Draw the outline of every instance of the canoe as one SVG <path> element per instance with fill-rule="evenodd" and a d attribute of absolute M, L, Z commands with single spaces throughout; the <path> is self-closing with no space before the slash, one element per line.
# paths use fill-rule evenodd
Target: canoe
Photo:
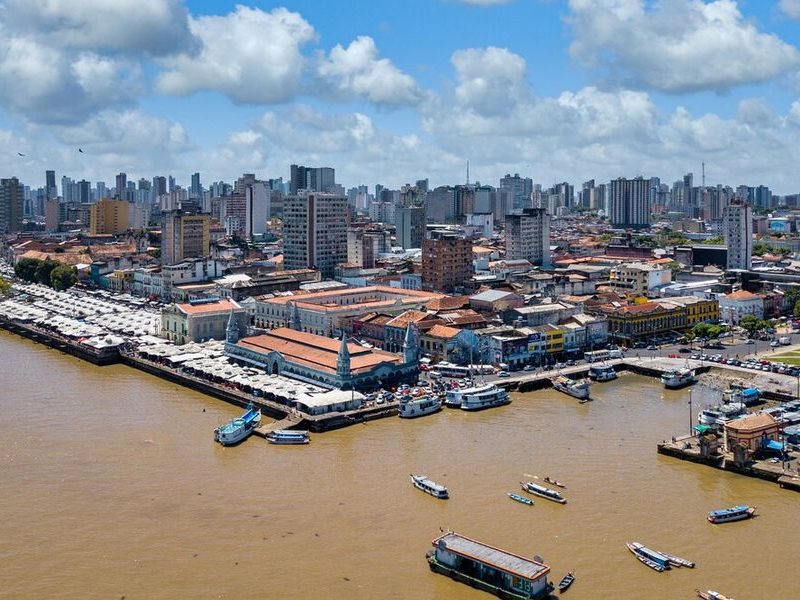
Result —
<path fill-rule="evenodd" d="M 563 593 L 565 591 L 571 586 L 574 581 L 575 577 L 573 572 L 570 572 L 562 578 L 558 585 L 559 593 Z"/>
<path fill-rule="evenodd" d="M 657 552 L 667 558 L 670 564 L 677 567 L 695 568 L 695 562 L 665 552 L 659 551 Z"/>
<path fill-rule="evenodd" d="M 546 475 L 543 479 L 543 481 L 544 481 L 558 487 L 566 489 L 566 485 L 556 480 L 551 479 L 547 476 Z"/>
<path fill-rule="evenodd" d="M 521 496 L 512 492 L 507 492 L 508 497 L 516 501 L 530 506 L 534 504 L 534 500 L 532 499 Z"/>
<path fill-rule="evenodd" d="M 734 599 L 714 591 L 710 590 L 703 592 L 699 590 L 695 590 L 698 596 L 704 600 L 732 600 Z"/>

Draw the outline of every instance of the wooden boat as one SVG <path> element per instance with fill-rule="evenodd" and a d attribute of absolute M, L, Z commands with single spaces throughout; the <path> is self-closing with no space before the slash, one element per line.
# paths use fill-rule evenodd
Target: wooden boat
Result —
<path fill-rule="evenodd" d="M 560 488 L 566 489 L 566 485 L 556 480 L 549 478 L 549 476 L 544 476 L 543 481 L 556 486 Z"/>
<path fill-rule="evenodd" d="M 671 565 L 678 567 L 694 568 L 695 564 L 694 562 L 662 551 L 658 551 L 658 553 L 665 557 Z"/>
<path fill-rule="evenodd" d="M 520 482 L 521 488 L 528 493 L 542 497 L 561 504 L 565 504 L 567 501 L 558 491 L 530 482 Z"/>
<path fill-rule="evenodd" d="M 633 543 L 626 543 L 628 548 L 638 560 L 655 571 L 660 572 L 665 571 L 668 567 L 653 560 L 640 551 L 640 545 Z"/>
<path fill-rule="evenodd" d="M 734 600 L 734 599 L 714 591 L 710 590 L 704 592 L 699 590 L 695 590 L 699 598 L 701 598 L 704 600 Z"/>
<path fill-rule="evenodd" d="M 756 507 L 750 507 L 746 505 L 742 505 L 726 509 L 715 510 L 708 513 L 708 521 L 713 524 L 717 524 L 741 520 L 750 518 L 755 514 Z"/>
<path fill-rule="evenodd" d="M 530 506 L 534 504 L 534 500 L 532 499 L 521 496 L 512 492 L 507 492 L 507 496 L 513 500 Z"/>
<path fill-rule="evenodd" d="M 574 572 L 570 572 L 562 578 L 558 585 L 559 593 L 563 593 L 571 586 L 575 579 Z"/>
<path fill-rule="evenodd" d="M 410 474 L 412 483 L 416 488 L 437 498 L 442 499 L 449 499 L 449 493 L 446 487 L 431 480 L 424 475 L 416 475 Z"/>

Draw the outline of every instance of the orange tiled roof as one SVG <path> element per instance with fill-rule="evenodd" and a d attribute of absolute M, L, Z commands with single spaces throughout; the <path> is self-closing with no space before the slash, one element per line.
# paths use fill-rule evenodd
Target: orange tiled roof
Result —
<path fill-rule="evenodd" d="M 229 312 L 233 310 L 241 308 L 236 302 L 228 299 L 220 299 L 219 301 L 193 305 L 189 303 L 179 304 L 176 305 L 179 310 L 184 313 L 190 315 L 196 315 L 217 312 Z"/>
<path fill-rule="evenodd" d="M 469 296 L 444 296 L 434 299 L 425 304 L 425 309 L 436 311 L 458 309 L 467 306 L 469 303 Z"/>
<path fill-rule="evenodd" d="M 777 424 L 776 420 L 768 413 L 759 413 L 736 419 L 725 424 L 725 428 L 743 433 L 752 432 L 773 426 Z"/>
<path fill-rule="evenodd" d="M 446 339 L 450 339 L 458 335 L 462 331 L 456 328 L 443 325 L 436 325 L 426 332 L 426 336 L 439 338 Z"/>
<path fill-rule="evenodd" d="M 411 323 L 417 323 L 427 318 L 432 317 L 430 314 L 422 311 L 414 310 L 408 310 L 390 320 L 387 324 L 388 326 L 397 327 L 405 327 Z"/>
<path fill-rule="evenodd" d="M 744 300 L 749 300 L 753 299 L 758 298 L 758 296 L 745 290 L 741 290 L 731 293 L 726 296 L 726 299 L 735 300 L 735 301 Z"/>

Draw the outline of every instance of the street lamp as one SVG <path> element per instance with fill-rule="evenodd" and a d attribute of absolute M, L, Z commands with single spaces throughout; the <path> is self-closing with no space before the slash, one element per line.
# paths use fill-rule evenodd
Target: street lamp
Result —
<path fill-rule="evenodd" d="M 692 415 L 692 391 L 690 388 L 689 393 L 689 398 L 688 402 L 689 412 L 689 436 L 692 437 L 693 426 Z"/>

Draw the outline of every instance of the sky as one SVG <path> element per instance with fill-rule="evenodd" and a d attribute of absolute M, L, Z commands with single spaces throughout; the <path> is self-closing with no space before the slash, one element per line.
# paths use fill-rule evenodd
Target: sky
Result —
<path fill-rule="evenodd" d="M 769 185 L 777 194 L 800 193 L 800 0 L 459 0 L 232 2 L 221 0 L 0 0 L 0 177 L 16 176 L 33 188 L 44 184 L 44 171 L 113 184 L 115 174 L 124 170 L 130 179 L 172 174 L 186 186 L 191 173 L 199 170 L 204 184 L 253 172 L 260 178 L 288 177 L 290 163 L 336 168 L 337 181 L 346 186 L 380 183 L 393 188 L 428 177 L 432 186 L 465 182 L 468 159 L 471 180 L 496 186 L 505 173 L 518 173 L 546 186 L 559 182 L 607 181 L 616 177 L 657 176 L 668 184 L 693 171 L 698 184 L 703 162 L 708 185 Z"/>

